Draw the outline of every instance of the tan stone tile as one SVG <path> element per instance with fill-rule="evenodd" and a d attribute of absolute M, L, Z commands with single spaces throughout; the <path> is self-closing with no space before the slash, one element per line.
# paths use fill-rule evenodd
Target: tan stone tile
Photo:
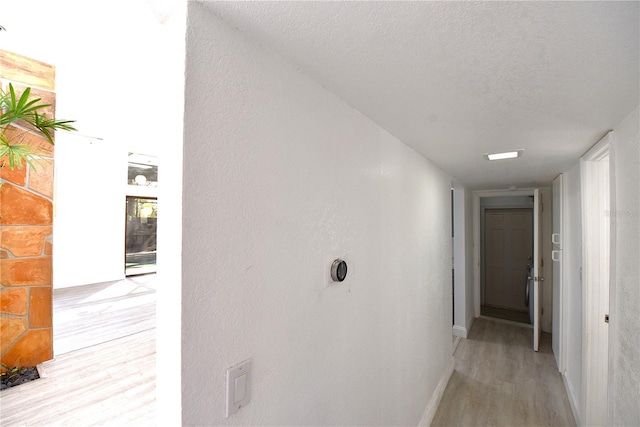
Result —
<path fill-rule="evenodd" d="M 5 286 L 52 285 L 52 257 L 48 256 L 30 258 L 4 259 L 0 260 L 0 284 Z"/>
<path fill-rule="evenodd" d="M 52 359 L 53 355 L 52 344 L 52 328 L 45 329 L 29 330 L 15 342 L 2 358 L 2 363 L 11 366 L 31 367 L 48 360 Z"/>
<path fill-rule="evenodd" d="M 51 225 L 53 216 L 52 203 L 45 198 L 27 191 L 8 183 L 3 183 L 0 188 L 0 224 L 5 225 Z"/>
<path fill-rule="evenodd" d="M 52 226 L 32 227 L 4 226 L 0 232 L 0 246 L 10 251 L 15 257 L 32 256 L 41 255 L 45 246 L 45 238 L 52 234 Z"/>
<path fill-rule="evenodd" d="M 49 160 L 37 163 L 35 168 L 30 168 L 29 181 L 29 188 L 50 198 L 53 198 L 53 186 L 54 166 L 53 161 L 47 161 Z"/>
<path fill-rule="evenodd" d="M 5 156 L 0 159 L 0 178 L 13 183 L 21 186 L 25 185 L 26 181 L 26 173 L 27 169 L 24 164 L 23 167 L 19 169 L 16 167 L 12 170 L 9 165 L 8 156 Z"/>
<path fill-rule="evenodd" d="M 18 318 L 0 317 L 0 353 L 4 353 L 21 334 L 27 330 L 27 321 L 23 318 Z"/>
<path fill-rule="evenodd" d="M 28 288 L 5 288 L 0 291 L 0 312 L 16 315 L 26 315 L 27 311 L 27 302 Z"/>
<path fill-rule="evenodd" d="M 52 327 L 52 287 L 32 287 L 30 290 L 29 301 L 30 299 L 29 310 L 29 327 L 32 328 Z"/>

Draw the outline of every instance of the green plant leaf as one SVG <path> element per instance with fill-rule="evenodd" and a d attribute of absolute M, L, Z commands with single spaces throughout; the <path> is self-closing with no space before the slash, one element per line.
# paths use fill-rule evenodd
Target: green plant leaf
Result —
<path fill-rule="evenodd" d="M 0 157 L 7 156 L 9 166 L 11 170 L 16 168 L 21 169 L 24 162 L 33 168 L 43 160 L 41 156 L 37 155 L 30 146 L 16 143 L 20 136 L 13 136 L 14 141 L 10 141 L 6 133 L 9 125 L 16 124 L 21 127 L 26 127 L 28 132 L 36 132 L 47 140 L 50 144 L 54 145 L 54 130 L 76 131 L 72 124 L 76 122 L 72 120 L 58 120 L 40 112 L 52 105 L 41 103 L 41 98 L 29 100 L 31 88 L 27 87 L 18 99 L 13 85 L 9 82 L 9 92 L 0 91 Z"/>

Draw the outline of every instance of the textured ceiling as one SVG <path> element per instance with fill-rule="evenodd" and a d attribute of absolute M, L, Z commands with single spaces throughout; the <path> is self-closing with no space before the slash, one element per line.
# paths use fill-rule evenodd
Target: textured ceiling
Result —
<path fill-rule="evenodd" d="M 639 103 L 640 2 L 205 2 L 212 11 L 259 43 L 288 59 L 292 64 L 470 188 L 482 189 L 546 185 L 631 112 Z M 482 153 L 524 148 L 523 158 L 494 162 L 484 161 Z"/>

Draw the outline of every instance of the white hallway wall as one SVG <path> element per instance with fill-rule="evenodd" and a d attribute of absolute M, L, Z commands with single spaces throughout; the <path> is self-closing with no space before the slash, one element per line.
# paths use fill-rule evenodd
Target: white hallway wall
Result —
<path fill-rule="evenodd" d="M 640 210 L 640 113 L 637 107 L 624 121 L 614 128 L 615 210 L 611 212 L 615 225 L 615 258 L 614 263 L 615 275 L 612 287 L 612 308 L 610 328 L 609 393 L 609 425 L 640 425 L 640 382 L 640 309 Z M 563 256 L 565 263 L 563 282 L 568 302 L 566 315 L 567 329 L 567 363 L 565 379 L 574 410 L 581 411 L 582 381 L 582 325 L 583 319 L 581 269 L 582 263 L 582 233 L 580 183 L 580 167 L 577 163 L 573 168 L 564 172 L 565 213 L 564 217 L 566 234 Z"/>
<path fill-rule="evenodd" d="M 224 23 L 201 4 L 189 3 L 185 106 L 182 320 L 182 418 L 184 425 L 417 425 L 451 357 L 451 296 L 450 177 L 282 59 Z M 225 419 L 225 369 L 248 358 L 253 358 L 252 402 L 232 417 Z M 327 287 L 330 260 L 342 256 L 349 262 L 349 274 L 344 283 Z"/>
<path fill-rule="evenodd" d="M 615 308 L 612 314 L 614 327 L 610 341 L 613 375 L 610 391 L 610 425 L 640 425 L 640 339 L 640 146 L 640 109 L 636 108 L 622 123 L 615 128 L 615 211 L 611 213 L 615 222 L 616 255 L 615 268 Z"/>

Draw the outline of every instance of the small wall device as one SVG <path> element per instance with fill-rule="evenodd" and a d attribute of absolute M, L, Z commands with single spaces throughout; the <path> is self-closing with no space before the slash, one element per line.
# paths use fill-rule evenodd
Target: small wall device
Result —
<path fill-rule="evenodd" d="M 337 282 L 341 282 L 345 280 L 347 273 L 347 266 L 346 262 L 340 259 L 336 259 L 332 264 L 331 269 L 331 277 L 333 281 Z"/>

